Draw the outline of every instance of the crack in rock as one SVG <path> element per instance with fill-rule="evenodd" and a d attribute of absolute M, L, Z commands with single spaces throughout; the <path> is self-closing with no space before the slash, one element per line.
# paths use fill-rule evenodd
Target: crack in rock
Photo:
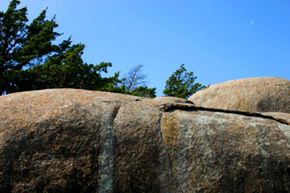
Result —
<path fill-rule="evenodd" d="M 274 117 L 269 115 L 265 115 L 261 113 L 255 112 L 250 112 L 234 110 L 230 110 L 214 108 L 210 108 L 198 106 L 193 105 L 195 104 L 183 103 L 165 103 L 167 104 L 162 104 L 159 108 L 165 112 L 167 112 L 176 110 L 193 111 L 204 111 L 215 112 L 228 113 L 240 115 L 253 117 L 257 117 L 267 119 L 273 120 L 278 122 L 282 124 L 290 125 L 290 123 L 286 120 Z"/>

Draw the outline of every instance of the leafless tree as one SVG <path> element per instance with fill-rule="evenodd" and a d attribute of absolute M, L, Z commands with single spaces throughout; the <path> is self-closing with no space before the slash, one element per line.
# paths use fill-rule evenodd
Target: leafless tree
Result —
<path fill-rule="evenodd" d="M 135 89 L 139 86 L 144 86 L 146 84 L 146 80 L 147 76 L 142 72 L 143 65 L 141 64 L 134 66 L 124 77 L 123 80 L 123 85 L 124 85 L 126 89 L 131 91 Z"/>

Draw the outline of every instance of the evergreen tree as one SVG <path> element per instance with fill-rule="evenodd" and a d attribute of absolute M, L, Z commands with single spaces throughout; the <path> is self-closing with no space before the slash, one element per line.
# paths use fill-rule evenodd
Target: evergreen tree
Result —
<path fill-rule="evenodd" d="M 187 72 L 186 67 L 185 69 L 184 64 L 182 64 L 169 78 L 166 82 L 166 84 L 165 88 L 163 92 L 166 96 L 172 96 L 182 98 L 187 98 L 196 92 L 204 88 L 204 87 L 206 87 L 199 83 L 195 83 L 197 77 L 193 75 L 195 74 L 192 72 Z"/>
<path fill-rule="evenodd" d="M 111 63 L 103 63 L 96 65 L 84 63 L 81 57 L 83 53 L 84 45 L 80 44 L 73 45 L 70 39 L 66 40 L 59 44 L 53 44 L 54 40 L 62 34 L 55 32 L 55 28 L 58 26 L 54 18 L 50 20 L 46 19 L 46 10 L 43 10 L 30 24 L 27 17 L 27 8 L 18 8 L 20 0 L 12 0 L 5 12 L 0 11 L 0 95 L 18 91 L 42 89 L 46 88 L 67 87 L 100 90 L 104 89 L 110 85 L 116 85 L 118 81 L 118 74 L 115 74 L 113 77 L 105 78 L 100 77 L 102 72 L 107 73 L 107 68 L 111 66 Z"/>

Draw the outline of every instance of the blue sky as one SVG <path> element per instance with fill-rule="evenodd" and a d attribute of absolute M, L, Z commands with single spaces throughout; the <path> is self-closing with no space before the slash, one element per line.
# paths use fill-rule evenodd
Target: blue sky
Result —
<path fill-rule="evenodd" d="M 82 43 L 86 45 L 84 60 L 90 63 L 98 63 L 102 61 L 113 62 L 113 67 L 109 69 L 111 73 L 118 71 L 125 73 L 134 66 L 140 64 L 144 64 L 144 72 L 147 76 L 149 86 L 157 88 L 157 94 L 162 95 L 166 80 L 181 64 L 185 64 L 187 69 L 194 72 L 198 78 L 198 82 L 205 84 L 211 84 L 228 80 L 248 77 L 265 76 L 276 76 L 290 79 L 290 0 L 181 0 L 177 1 L 169 0 L 82 0 L 22 0 L 22 5 L 27 6 L 29 10 L 29 18 L 35 18 L 40 11 L 48 6 L 48 17 L 56 16 L 56 20 L 59 25 L 58 31 L 64 33 L 63 38 L 71 36 L 74 43 Z M 8 0 L 1 0 L 0 9 L 5 10 L 9 2 Z"/>

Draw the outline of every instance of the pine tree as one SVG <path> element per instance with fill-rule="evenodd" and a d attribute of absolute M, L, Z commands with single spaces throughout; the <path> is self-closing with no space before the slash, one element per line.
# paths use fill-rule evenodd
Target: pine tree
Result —
<path fill-rule="evenodd" d="M 71 39 L 64 40 L 59 44 L 52 43 L 62 34 L 55 31 L 57 24 L 54 18 L 50 19 L 46 19 L 46 10 L 43 10 L 39 15 L 29 23 L 27 16 L 27 8 L 18 8 L 20 0 L 12 0 L 5 12 L 0 11 L 0 95 L 19 91 L 63 87 L 80 88 L 97 90 L 101 90 L 106 88 L 108 84 L 115 85 L 118 80 L 118 73 L 111 77 L 105 78 L 101 77 L 101 73 L 106 73 L 108 68 L 113 64 L 109 63 L 102 63 L 98 65 L 84 63 L 82 57 L 84 46 L 83 44 L 72 44 Z"/>
<path fill-rule="evenodd" d="M 204 88 L 204 87 L 206 87 L 199 83 L 195 83 L 197 77 L 193 75 L 195 74 L 192 72 L 187 72 L 187 70 L 184 66 L 184 64 L 182 64 L 169 78 L 166 82 L 166 84 L 165 88 L 163 92 L 166 96 L 172 96 L 182 98 L 187 98 L 196 92 Z"/>

